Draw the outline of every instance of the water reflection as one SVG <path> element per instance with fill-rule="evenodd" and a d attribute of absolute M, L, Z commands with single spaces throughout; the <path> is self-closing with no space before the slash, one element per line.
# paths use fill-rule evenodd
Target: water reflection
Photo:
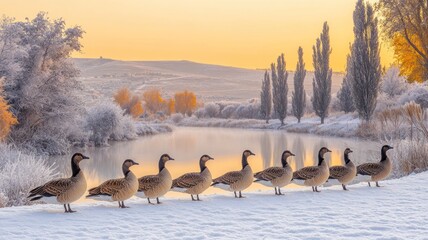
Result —
<path fill-rule="evenodd" d="M 255 172 L 274 165 L 279 167 L 282 152 L 287 149 L 291 150 L 296 156 L 292 157 L 289 161 L 293 169 L 301 168 L 305 166 L 317 164 L 317 155 L 320 147 L 325 146 L 332 150 L 332 154 L 326 154 L 326 159 L 330 165 L 343 164 L 343 151 L 347 146 L 355 152 L 350 156 L 357 164 L 370 160 L 372 156 L 377 156 L 380 144 L 371 142 L 338 138 L 288 133 L 281 131 L 230 129 L 211 128 L 176 128 L 174 132 L 142 138 L 132 141 L 112 143 L 110 147 L 80 149 L 75 151 L 80 151 L 89 156 L 91 159 L 81 163 L 81 167 L 86 175 L 88 182 L 88 187 L 92 187 L 110 178 L 122 177 L 121 164 L 127 157 L 141 164 L 132 169 L 137 176 L 141 176 L 158 173 L 158 159 L 164 153 L 169 153 L 176 161 L 168 162 L 167 166 L 173 177 L 177 177 L 187 172 L 199 170 L 198 162 L 201 155 L 208 154 L 216 159 L 207 164 L 214 178 L 228 171 L 241 169 L 241 155 L 243 150 L 250 149 L 257 155 L 250 158 L 249 162 Z M 63 175 L 70 175 L 70 156 L 59 156 L 51 158 Z M 226 193 L 221 190 L 209 188 L 206 193 Z M 250 189 L 267 189 L 258 184 L 253 184 Z M 188 196 L 178 193 L 168 193 L 168 196 Z"/>

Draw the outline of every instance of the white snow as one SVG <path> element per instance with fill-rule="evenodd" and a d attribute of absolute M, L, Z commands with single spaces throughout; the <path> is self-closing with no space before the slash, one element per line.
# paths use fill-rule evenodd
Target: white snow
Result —
<path fill-rule="evenodd" d="M 232 193 L 226 192 L 216 195 L 201 195 L 202 202 L 192 202 L 187 194 L 179 198 L 160 199 L 164 204 L 156 205 L 148 205 L 144 199 L 134 198 L 124 203 L 131 208 L 119 209 L 117 203 L 97 202 L 76 203 L 70 206 L 78 213 L 65 214 L 61 205 L 48 204 L 6 208 L 0 209 L 1 238 L 8 239 L 164 239 L 294 239 L 426 239 L 428 231 L 428 189 L 426 185 L 428 171 L 397 179 L 381 182 L 382 188 L 369 188 L 365 182 L 348 186 L 349 191 L 343 191 L 340 185 L 321 189 L 322 193 L 313 193 L 310 188 L 282 188 L 283 196 L 274 196 L 273 190 L 248 193 L 243 191 L 244 199 L 234 199 Z"/>

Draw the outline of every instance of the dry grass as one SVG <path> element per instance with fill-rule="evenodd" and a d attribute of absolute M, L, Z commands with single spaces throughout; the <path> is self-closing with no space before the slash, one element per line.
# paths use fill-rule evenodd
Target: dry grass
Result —
<path fill-rule="evenodd" d="M 391 151 L 392 155 L 392 160 L 395 164 L 396 168 L 395 175 L 398 177 L 407 175 L 412 173 L 416 173 L 428 170 L 428 144 L 426 140 L 401 140 L 394 143 L 394 149 L 395 150 Z"/>

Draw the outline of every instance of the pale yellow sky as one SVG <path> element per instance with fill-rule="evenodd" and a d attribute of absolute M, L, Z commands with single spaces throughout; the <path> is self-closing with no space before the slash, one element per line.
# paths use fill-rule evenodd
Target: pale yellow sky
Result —
<path fill-rule="evenodd" d="M 349 51 L 349 44 L 353 38 L 353 27 L 352 14 L 356 0 L 150 0 L 69 0 L 0 0 L 0 14 L 22 20 L 26 17 L 32 18 L 40 11 L 48 12 L 51 19 L 62 17 L 68 26 L 81 25 L 86 32 L 82 41 L 84 47 L 82 53 L 74 54 L 74 57 L 100 57 L 127 60 L 189 60 L 199 62 L 250 68 L 266 68 L 281 52 L 285 54 L 288 70 L 294 70 L 296 64 L 298 46 L 303 46 L 307 68 L 312 70 L 312 46 L 319 35 L 324 21 L 328 21 L 330 27 L 331 43 L 333 50 L 331 57 L 331 64 L 334 71 L 344 71 L 346 55 Z M 382 64 L 389 65 L 392 61 L 392 50 L 384 44 L 382 48 Z"/>

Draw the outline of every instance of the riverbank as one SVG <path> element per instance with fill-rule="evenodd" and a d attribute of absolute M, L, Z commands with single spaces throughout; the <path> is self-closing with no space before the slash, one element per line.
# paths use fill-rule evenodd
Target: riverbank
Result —
<path fill-rule="evenodd" d="M 6 239 L 115 239 L 119 238 L 128 239 L 211 239 L 239 238 L 250 239 L 357 239 L 361 238 L 382 239 L 423 239 L 428 231 L 428 216 L 425 212 L 428 200 L 428 189 L 423 187 L 428 177 L 427 172 L 381 182 L 382 188 L 369 187 L 364 183 L 349 186 L 349 191 L 343 191 L 339 185 L 322 189 L 322 193 L 313 193 L 309 188 L 295 189 L 284 188 L 285 196 L 274 196 L 271 191 L 244 193 L 245 199 L 236 199 L 229 193 L 201 196 L 202 202 L 192 202 L 187 195 L 173 199 L 162 199 L 163 205 L 148 205 L 144 199 L 134 198 L 125 202 L 131 208 L 119 209 L 116 203 L 99 202 L 79 204 L 72 204 L 72 208 L 78 212 L 64 215 L 62 206 L 47 204 L 0 209 L 0 222 L 2 222 L 2 237 Z"/>
<path fill-rule="evenodd" d="M 293 133 L 303 133 L 320 135 L 325 136 L 343 137 L 350 138 L 367 138 L 361 136 L 359 133 L 360 120 L 356 114 L 337 114 L 326 118 L 324 124 L 320 124 L 320 119 L 317 117 L 307 117 L 302 119 L 301 123 L 297 123 L 297 119 L 290 117 L 286 118 L 285 123 L 282 127 L 280 121 L 276 119 L 270 120 L 268 124 L 265 120 L 249 119 L 231 119 L 209 118 L 201 118 L 191 117 L 183 118 L 179 121 L 174 122 L 170 120 L 168 122 L 177 126 L 196 127 L 214 127 L 231 128 L 254 129 L 261 129 L 282 130 Z"/>

